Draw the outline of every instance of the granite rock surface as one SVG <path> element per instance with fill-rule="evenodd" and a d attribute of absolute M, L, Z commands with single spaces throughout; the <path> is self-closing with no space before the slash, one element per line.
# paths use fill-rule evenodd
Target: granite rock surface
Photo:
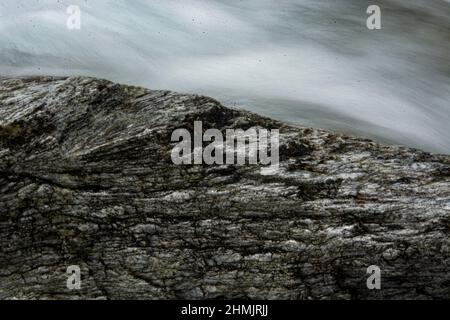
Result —
<path fill-rule="evenodd" d="M 5 299 L 271 299 L 435 299 L 450 298 L 450 156 L 436 155 L 405 147 L 381 145 L 370 140 L 310 128 L 294 127 L 244 111 L 226 108 L 212 98 L 121 85 L 98 79 L 79 77 L 0 78 L 0 298 Z M 280 167 L 271 173 L 261 165 L 173 165 L 171 133 L 178 128 L 192 129 L 195 120 L 203 121 L 204 129 L 257 128 L 280 129 Z M 81 268 L 81 289 L 67 289 L 67 268 L 73 264 Z M 367 289 L 367 268 L 372 265 L 381 268 L 381 290 Z"/>

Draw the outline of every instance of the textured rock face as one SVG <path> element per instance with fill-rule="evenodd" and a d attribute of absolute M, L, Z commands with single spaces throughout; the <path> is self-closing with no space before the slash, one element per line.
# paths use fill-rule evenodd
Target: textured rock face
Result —
<path fill-rule="evenodd" d="M 380 145 L 371 141 L 307 128 L 295 128 L 246 112 L 227 109 L 211 98 L 124 86 L 89 78 L 36 78 L 0 79 L 0 298 L 131 298 L 136 299 L 209 298 L 303 299 L 342 298 L 450 298 L 450 157 L 433 155 L 412 149 Z M 202 120 L 205 128 L 248 128 L 254 126 L 280 130 L 280 168 L 272 175 L 266 175 L 264 168 L 257 166 L 239 166 L 173 165 L 170 154 L 174 144 L 170 140 L 173 129 L 192 127 L 195 120 Z M 66 268 L 71 265 L 81 266 L 81 290 L 68 290 Z M 381 268 L 381 290 L 368 290 L 366 269 L 373 264 Z"/>

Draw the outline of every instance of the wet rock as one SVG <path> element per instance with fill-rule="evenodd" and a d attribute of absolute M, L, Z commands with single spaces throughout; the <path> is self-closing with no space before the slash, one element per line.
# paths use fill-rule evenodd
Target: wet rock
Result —
<path fill-rule="evenodd" d="M 309 128 L 295 128 L 248 112 L 228 109 L 211 98 L 126 86 L 90 78 L 29 77 L 0 79 L 0 298 L 49 299 L 75 298 L 135 299 L 212 298 L 292 299 L 450 298 L 449 230 L 450 226 L 450 157 L 397 146 L 383 146 L 372 141 Z M 274 171 L 257 165 L 239 166 L 173 165 L 170 154 L 174 144 L 170 140 L 173 130 L 180 128 L 192 129 L 194 120 L 203 120 L 205 129 L 248 128 L 252 126 L 280 129 L 280 167 Z M 368 290 L 366 269 L 375 264 L 382 270 L 381 290 Z M 81 267 L 81 290 L 68 290 L 66 268 L 72 265 Z"/>

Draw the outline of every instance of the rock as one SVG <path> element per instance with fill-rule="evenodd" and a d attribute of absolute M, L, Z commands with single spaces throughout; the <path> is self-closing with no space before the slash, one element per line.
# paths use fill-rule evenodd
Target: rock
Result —
<path fill-rule="evenodd" d="M 404 147 L 381 145 L 369 140 L 309 128 L 293 127 L 247 112 L 225 108 L 211 98 L 121 85 L 91 78 L 26 77 L 0 79 L 0 299 L 69 299 L 92 298 L 119 299 L 208 299 L 220 298 L 295 299 L 450 298 L 450 156 L 435 155 Z M 248 128 L 254 126 L 280 130 L 280 168 L 272 173 L 257 165 L 239 166 L 174 165 L 171 161 L 171 133 L 178 128 L 192 129 L 195 120 L 202 120 L 204 128 Z M 366 268 L 376 264 L 381 270 L 381 290 L 368 290 Z M 74 265 L 81 269 L 81 290 L 69 290 L 67 268 Z"/>

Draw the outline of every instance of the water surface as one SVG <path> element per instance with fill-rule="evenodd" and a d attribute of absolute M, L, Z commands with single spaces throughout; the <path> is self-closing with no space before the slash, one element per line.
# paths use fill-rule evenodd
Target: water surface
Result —
<path fill-rule="evenodd" d="M 156 89 L 166 89 L 210 95 L 227 105 L 243 108 L 292 123 L 336 130 L 374 138 L 380 141 L 417 147 L 433 152 L 450 153 L 450 2 L 442 0 L 394 0 L 376 1 L 354 0 L 267 0 L 229 1 L 173 0 L 100 0 L 96 1 L 2 0 L 0 6 L 0 75 L 46 74 L 59 75 L 86 75 L 100 77 L 123 83 L 141 85 Z M 366 9 L 371 4 L 378 4 L 382 11 L 382 29 L 371 31 L 366 28 Z M 68 30 L 66 26 L 66 8 L 73 3 L 81 7 L 81 30 Z"/>

